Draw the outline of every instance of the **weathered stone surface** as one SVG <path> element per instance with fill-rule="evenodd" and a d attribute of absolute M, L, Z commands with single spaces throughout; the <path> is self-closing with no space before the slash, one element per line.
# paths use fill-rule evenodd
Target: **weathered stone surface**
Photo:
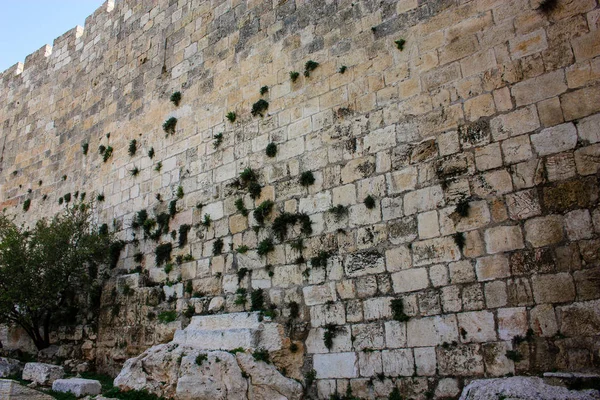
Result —
<path fill-rule="evenodd" d="M 52 385 L 52 390 L 56 392 L 69 393 L 73 394 L 77 397 L 81 397 L 87 395 L 96 395 L 100 394 L 102 388 L 100 382 L 96 380 L 85 379 L 79 378 L 70 378 L 68 379 L 57 379 Z"/>
<path fill-rule="evenodd" d="M 282 399 L 300 399 L 302 395 L 302 386 L 297 382 L 283 376 L 270 364 L 255 360 L 250 354 L 244 353 L 233 354 L 220 351 L 204 351 L 174 344 L 163 344 L 148 349 L 138 357 L 128 360 L 119 375 L 115 379 L 114 384 L 122 390 L 147 390 L 154 394 L 171 397 L 180 400 L 212 400 L 217 399 L 230 400 L 246 400 L 254 397 L 248 397 L 248 393 L 254 390 L 277 394 Z"/>
<path fill-rule="evenodd" d="M 23 363 L 17 360 L 3 357 L 0 357 L 0 378 L 6 378 L 20 375 L 22 372 L 24 367 Z"/>
<path fill-rule="evenodd" d="M 21 385 L 17 382 L 12 380 L 4 379 L 0 379 L 0 399 L 7 400 L 52 400 L 53 397 L 38 391 Z"/>
<path fill-rule="evenodd" d="M 38 363 L 26 363 L 23 372 L 22 378 L 36 383 L 40 385 L 51 385 L 55 380 L 60 379 L 64 376 L 64 371 L 63 367 L 55 365 L 50 364 Z"/>
<path fill-rule="evenodd" d="M 570 400 L 592 400 L 600 398 L 600 394 L 595 390 L 581 390 L 583 391 L 569 390 L 564 387 L 550 385 L 545 383 L 543 379 L 536 377 L 518 377 L 475 380 L 465 387 L 461 395 L 460 400 L 475 400 L 484 399 L 497 400 L 504 399 L 527 400 L 553 400 L 557 399 Z"/>

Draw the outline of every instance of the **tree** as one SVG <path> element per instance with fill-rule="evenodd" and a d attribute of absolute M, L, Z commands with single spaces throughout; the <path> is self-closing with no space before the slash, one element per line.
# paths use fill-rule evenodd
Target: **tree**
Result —
<path fill-rule="evenodd" d="M 110 255 L 109 249 L 112 242 L 111 236 L 105 232 L 100 233 L 91 220 L 90 207 L 84 204 L 79 204 L 68 208 L 65 212 L 50 219 L 41 219 L 31 230 L 16 226 L 6 215 L 0 215 L 0 323 L 12 323 L 21 326 L 31 338 L 39 350 L 50 346 L 49 334 L 51 330 L 62 323 L 73 321 L 73 317 L 89 303 L 92 284 L 97 278 L 99 265 L 107 262 Z"/>

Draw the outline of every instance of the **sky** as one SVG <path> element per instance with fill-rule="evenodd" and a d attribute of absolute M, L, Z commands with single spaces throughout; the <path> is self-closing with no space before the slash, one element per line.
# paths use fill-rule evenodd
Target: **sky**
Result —
<path fill-rule="evenodd" d="M 52 45 L 55 38 L 60 36 L 77 25 L 84 26 L 85 19 L 104 3 L 104 0 L 0 0 L 0 73 L 18 62 L 24 62 L 26 56 L 47 44 Z"/>

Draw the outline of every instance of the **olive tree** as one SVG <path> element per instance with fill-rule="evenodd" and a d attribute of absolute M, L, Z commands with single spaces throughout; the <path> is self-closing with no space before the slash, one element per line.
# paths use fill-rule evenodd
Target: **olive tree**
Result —
<path fill-rule="evenodd" d="M 64 212 L 50 219 L 40 219 L 31 230 L 17 226 L 6 215 L 0 215 L 0 323 L 11 323 L 21 326 L 32 339 L 39 350 L 50 346 L 50 331 L 62 323 L 68 322 L 90 303 L 90 289 L 97 278 L 99 266 L 105 264 L 110 257 L 111 236 L 104 232 L 100 233 L 91 221 L 90 207 L 83 204 L 78 204 L 69 208 Z"/>

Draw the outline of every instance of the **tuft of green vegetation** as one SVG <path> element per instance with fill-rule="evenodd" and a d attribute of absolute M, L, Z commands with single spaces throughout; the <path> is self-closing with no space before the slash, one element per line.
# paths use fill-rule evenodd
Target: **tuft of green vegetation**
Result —
<path fill-rule="evenodd" d="M 267 156 L 271 158 L 275 157 L 277 153 L 277 145 L 273 142 L 272 142 L 268 144 L 265 151 Z"/>
<path fill-rule="evenodd" d="M 345 65 L 343 65 L 339 68 L 338 72 L 341 74 L 344 74 L 346 72 L 347 68 Z"/>
<path fill-rule="evenodd" d="M 26 199 L 23 203 L 23 211 L 26 212 L 29 210 L 31 203 L 31 199 Z"/>
<path fill-rule="evenodd" d="M 259 116 L 263 117 L 269 106 L 269 103 L 265 100 L 263 99 L 259 99 L 256 103 L 253 104 L 251 112 L 252 116 Z"/>
<path fill-rule="evenodd" d="M 264 86 L 260 88 L 260 94 L 263 95 L 264 95 L 269 92 L 269 90 L 268 86 Z"/>
<path fill-rule="evenodd" d="M 312 60 L 310 60 L 305 63 L 304 77 L 309 77 L 311 72 L 315 70 L 319 65 L 319 63 Z"/>
<path fill-rule="evenodd" d="M 406 41 L 403 39 L 399 39 L 394 42 L 399 50 L 402 51 L 404 50 L 404 48 Z"/>
<path fill-rule="evenodd" d="M 293 301 L 289 303 L 288 302 L 288 306 L 290 311 L 290 318 L 294 319 L 298 318 L 300 314 L 299 309 L 299 305 L 297 302 Z"/>
<path fill-rule="evenodd" d="M 273 222 L 272 229 L 274 233 L 280 241 L 284 241 L 287 234 L 288 227 L 296 224 L 297 223 L 301 223 L 301 233 L 308 235 L 312 234 L 312 223 L 309 216 L 303 213 L 301 214 L 294 214 L 285 212 L 276 217 Z"/>
<path fill-rule="evenodd" d="M 213 242 L 212 253 L 215 256 L 221 254 L 223 249 L 224 244 L 222 238 L 218 238 Z"/>
<path fill-rule="evenodd" d="M 456 205 L 455 212 L 462 217 L 468 217 L 470 210 L 470 205 L 469 201 L 465 199 L 466 200 L 462 200 Z"/>
<path fill-rule="evenodd" d="M 392 312 L 392 318 L 397 321 L 401 322 L 405 322 L 409 320 L 409 316 L 405 314 L 404 308 L 404 304 L 403 299 L 393 299 L 390 301 L 390 305 Z"/>
<path fill-rule="evenodd" d="M 247 167 L 240 173 L 239 177 L 242 183 L 246 185 L 247 184 L 258 180 L 258 176 L 256 172 L 251 168 Z"/>
<path fill-rule="evenodd" d="M 101 224 L 98 231 L 99 235 L 108 235 L 109 231 L 108 229 L 108 225 L 105 223 Z"/>
<path fill-rule="evenodd" d="M 147 210 L 143 209 L 139 211 L 138 211 L 133 219 L 132 224 L 133 225 L 131 225 L 133 229 L 137 229 L 145 225 L 147 220 L 148 220 L 148 215 Z"/>
<path fill-rule="evenodd" d="M 320 267 L 325 268 L 327 265 L 327 261 L 329 257 L 329 253 L 325 251 L 320 251 L 317 256 L 311 258 L 311 266 L 315 268 Z"/>
<path fill-rule="evenodd" d="M 267 350 L 263 348 L 259 348 L 252 353 L 253 358 L 257 361 L 262 361 L 266 363 L 270 363 L 270 359 L 269 354 Z"/>
<path fill-rule="evenodd" d="M 169 323 L 175 321 L 177 318 L 177 312 L 173 310 L 169 311 L 165 311 L 158 314 L 157 318 L 159 322 L 164 323 Z"/>
<path fill-rule="evenodd" d="M 140 390 L 142 391 L 135 390 L 125 391 L 120 391 L 120 389 L 114 387 L 109 390 L 105 392 L 103 392 L 103 396 L 110 398 L 114 398 L 122 400 L 165 400 L 165 397 L 160 397 L 148 392 L 147 390 Z"/>
<path fill-rule="evenodd" d="M 173 117 L 171 117 L 165 121 L 162 126 L 164 131 L 168 134 L 174 134 L 176 130 L 177 120 L 177 118 Z"/>
<path fill-rule="evenodd" d="M 537 10 L 545 14 L 549 14 L 557 8 L 558 4 L 558 0 L 542 0 L 539 4 L 537 8 Z"/>
<path fill-rule="evenodd" d="M 182 95 L 180 91 L 176 91 L 170 96 L 170 100 L 176 107 L 179 106 L 180 102 L 182 98 Z"/>
<path fill-rule="evenodd" d="M 164 268 L 164 272 L 167 274 L 168 274 L 173 271 L 174 265 L 173 263 L 167 263 Z"/>
<path fill-rule="evenodd" d="M 373 209 L 376 207 L 376 203 L 375 199 L 372 195 L 368 195 L 364 200 L 364 205 L 365 205 L 367 209 Z"/>
<path fill-rule="evenodd" d="M 103 202 L 105 199 L 105 195 L 103 194 L 98 194 L 96 198 L 98 202 Z"/>
<path fill-rule="evenodd" d="M 135 167 L 130 170 L 129 171 L 130 175 L 136 177 L 134 176 L 138 176 L 140 172 L 140 170 L 137 166 L 133 166 Z"/>
<path fill-rule="evenodd" d="M 208 360 L 208 358 L 207 354 L 204 354 L 202 353 L 198 355 L 195 360 L 196 365 L 201 366 L 204 361 Z"/>
<path fill-rule="evenodd" d="M 89 143 L 85 142 L 81 144 L 83 155 L 87 155 L 89 150 Z"/>
<path fill-rule="evenodd" d="M 155 151 L 153 147 L 151 147 L 148 151 L 148 153 L 147 154 L 150 159 L 154 159 L 153 158 L 155 154 Z"/>
<path fill-rule="evenodd" d="M 226 114 L 226 118 L 228 119 L 230 123 L 234 123 L 237 117 L 235 112 L 234 112 L 231 111 Z"/>
<path fill-rule="evenodd" d="M 342 328 L 338 326 L 332 324 L 328 324 L 324 326 L 323 336 L 324 344 L 328 350 L 332 350 L 331 349 L 333 345 L 333 341 L 342 330 Z"/>
<path fill-rule="evenodd" d="M 213 148 L 216 149 L 221 145 L 224 139 L 223 133 L 221 132 L 222 133 L 218 133 L 213 136 L 214 139 L 213 144 Z"/>
<path fill-rule="evenodd" d="M 515 350 L 507 350 L 505 356 L 510 360 L 514 362 L 518 362 L 522 361 L 524 357 L 523 356 L 519 351 Z"/>
<path fill-rule="evenodd" d="M 208 227 L 211 225 L 211 218 L 209 214 L 204 214 L 204 217 L 202 223 L 203 226 Z"/>
<path fill-rule="evenodd" d="M 111 157 L 113 152 L 113 148 L 110 146 L 108 146 L 102 155 L 103 157 L 103 162 L 107 162 L 110 157 Z"/>
<path fill-rule="evenodd" d="M 261 185 L 257 182 L 250 182 L 248 186 L 248 191 L 252 199 L 255 199 L 259 198 L 262 191 L 262 189 Z"/>
<path fill-rule="evenodd" d="M 144 254 L 140 252 L 136 252 L 133 257 L 135 262 L 137 263 L 141 263 L 142 262 L 144 258 Z"/>
<path fill-rule="evenodd" d="M 335 215 L 334 216 L 336 222 L 339 222 L 342 218 L 348 214 L 348 206 L 338 205 L 329 209 L 329 213 L 330 212 Z"/>
<path fill-rule="evenodd" d="M 60 197 L 58 200 L 58 204 L 61 205 L 62 205 L 64 201 L 63 197 Z"/>
<path fill-rule="evenodd" d="M 455 243 L 459 248 L 462 251 L 466 243 L 466 238 L 463 232 L 458 232 L 454 234 L 453 237 Z"/>
<path fill-rule="evenodd" d="M 290 247 L 295 250 L 301 252 L 305 248 L 304 243 L 302 238 L 298 238 L 297 240 L 293 241 L 290 243 Z"/>
<path fill-rule="evenodd" d="M 388 400 L 403 400 L 403 398 L 400 393 L 400 391 L 398 387 L 394 387 L 388 398 Z"/>
<path fill-rule="evenodd" d="M 128 153 L 130 156 L 134 156 L 136 154 L 137 148 L 137 141 L 138 140 L 134 139 L 130 141 L 128 149 Z"/>
<path fill-rule="evenodd" d="M 304 374 L 305 383 L 306 387 L 308 387 L 312 386 L 312 385 L 316 379 L 317 374 L 316 371 L 317 370 L 312 369 Z"/>
<path fill-rule="evenodd" d="M 250 295 L 251 301 L 251 311 L 260 311 L 264 310 L 264 290 L 259 288 L 252 291 Z"/>
<path fill-rule="evenodd" d="M 178 199 L 182 199 L 184 196 L 184 190 L 182 186 L 178 186 L 176 194 L 176 196 Z"/>
<path fill-rule="evenodd" d="M 271 212 L 274 206 L 274 202 L 270 200 L 265 200 L 254 210 L 253 215 L 256 220 L 259 224 L 259 225 L 264 226 L 265 219 Z"/>
<path fill-rule="evenodd" d="M 290 78 L 292 82 L 296 82 L 296 81 L 300 75 L 300 73 L 296 71 L 291 71 L 289 74 Z"/>
<path fill-rule="evenodd" d="M 188 234 L 191 229 L 191 225 L 187 224 L 183 224 L 179 227 L 178 246 L 179 248 L 183 248 L 187 243 Z"/>
<path fill-rule="evenodd" d="M 64 201 L 67 203 L 69 203 L 71 200 L 71 193 L 66 193 L 63 197 Z"/>
<path fill-rule="evenodd" d="M 104 154 L 106 150 L 106 146 L 102 145 L 99 145 L 98 150 L 100 155 L 103 155 Z"/>
<path fill-rule="evenodd" d="M 238 198 L 235 202 L 236 209 L 244 216 L 248 216 L 249 212 L 245 206 L 242 198 Z"/>
<path fill-rule="evenodd" d="M 162 168 L 162 163 L 160 160 L 155 166 L 154 170 L 158 172 L 160 172 Z"/>
<path fill-rule="evenodd" d="M 249 247 L 245 245 L 241 245 L 243 246 L 240 246 L 236 249 L 237 253 L 241 254 L 245 254 L 249 249 Z"/>
<path fill-rule="evenodd" d="M 314 176 L 312 172 L 313 171 L 306 171 L 301 174 L 301 175 L 299 179 L 299 182 L 301 185 L 306 187 L 311 185 L 314 184 L 315 180 Z"/>
<path fill-rule="evenodd" d="M 244 278 L 249 272 L 250 271 L 246 268 L 242 268 L 237 271 L 238 283 L 242 281 Z"/>
<path fill-rule="evenodd" d="M 155 250 L 155 261 L 157 266 L 159 266 L 163 264 L 171 259 L 172 245 L 171 243 L 165 243 L 158 245 Z"/>
<path fill-rule="evenodd" d="M 177 213 L 177 200 L 173 200 L 169 202 L 168 210 L 171 218 L 175 216 Z"/>
<path fill-rule="evenodd" d="M 299 346 L 296 343 L 292 342 L 289 347 L 289 349 L 291 353 L 295 353 L 299 350 Z"/>
<path fill-rule="evenodd" d="M 257 253 L 262 256 L 265 256 L 270 252 L 274 251 L 274 244 L 272 239 L 270 238 L 266 238 L 260 242 L 257 248 Z"/>
<path fill-rule="evenodd" d="M 245 351 L 246 350 L 242 347 L 238 347 L 228 351 L 230 354 L 234 355 L 238 353 L 244 353 Z"/>
<path fill-rule="evenodd" d="M 245 305 L 247 301 L 246 296 L 247 292 L 245 288 L 238 288 L 236 292 L 237 297 L 236 298 L 234 302 L 235 305 Z"/>

